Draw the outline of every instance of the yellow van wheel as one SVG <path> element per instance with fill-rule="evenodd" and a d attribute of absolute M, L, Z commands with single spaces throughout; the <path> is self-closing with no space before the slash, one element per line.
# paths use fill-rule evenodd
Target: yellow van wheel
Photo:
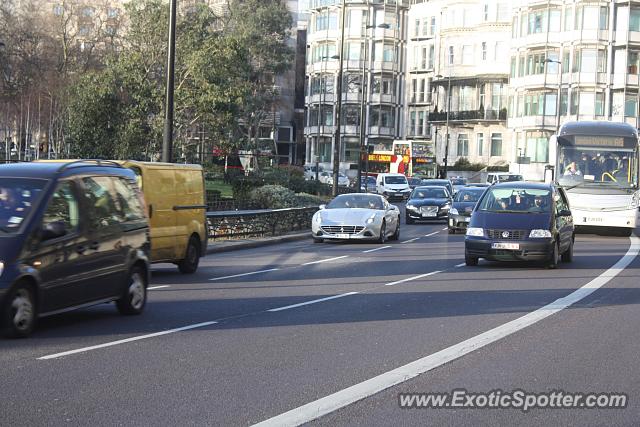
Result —
<path fill-rule="evenodd" d="M 185 258 L 178 263 L 178 268 L 181 273 L 186 274 L 190 274 L 194 273 L 197 269 L 199 264 L 201 245 L 198 238 L 196 236 L 192 236 L 189 241 L 186 249 Z"/>

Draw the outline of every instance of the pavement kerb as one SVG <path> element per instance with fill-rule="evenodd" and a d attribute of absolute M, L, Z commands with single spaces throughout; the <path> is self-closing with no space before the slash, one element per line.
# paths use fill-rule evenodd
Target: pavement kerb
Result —
<path fill-rule="evenodd" d="M 306 232 L 257 239 L 255 240 L 235 240 L 213 241 L 208 244 L 206 252 L 207 255 L 217 253 L 226 252 L 259 247 L 276 244 L 306 239 L 310 237 L 310 231 L 304 231 Z"/>

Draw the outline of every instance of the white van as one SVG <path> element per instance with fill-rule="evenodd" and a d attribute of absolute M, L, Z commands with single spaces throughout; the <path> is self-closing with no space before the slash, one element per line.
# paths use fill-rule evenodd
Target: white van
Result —
<path fill-rule="evenodd" d="M 388 199 L 408 199 L 411 192 L 406 176 L 398 173 L 381 173 L 377 175 L 376 182 L 376 187 L 377 193 L 382 195 Z"/>
<path fill-rule="evenodd" d="M 489 173 L 487 175 L 486 183 L 491 184 L 500 182 L 504 182 L 523 181 L 522 175 L 505 172 L 495 172 Z"/>

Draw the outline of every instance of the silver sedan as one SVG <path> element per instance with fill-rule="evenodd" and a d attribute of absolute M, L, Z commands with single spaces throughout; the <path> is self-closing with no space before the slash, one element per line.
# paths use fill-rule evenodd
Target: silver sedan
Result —
<path fill-rule="evenodd" d="M 395 205 L 391 205 L 385 198 L 380 195 L 355 193 L 338 196 L 326 205 L 321 205 L 319 211 L 315 213 L 312 219 L 312 235 L 314 242 L 320 243 L 326 240 L 372 240 L 383 243 L 387 240 L 398 240 L 400 232 L 400 211 Z"/>

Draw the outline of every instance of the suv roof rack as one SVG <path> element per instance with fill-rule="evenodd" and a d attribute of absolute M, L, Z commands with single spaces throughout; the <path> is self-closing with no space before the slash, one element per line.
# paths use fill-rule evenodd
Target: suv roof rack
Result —
<path fill-rule="evenodd" d="M 81 164 L 83 163 L 94 163 L 99 166 L 109 166 L 114 167 L 123 168 L 123 166 L 115 161 L 111 160 L 93 159 L 85 159 L 81 160 L 75 160 L 64 164 L 59 167 L 57 171 L 58 174 L 69 168 L 69 167 L 76 166 L 82 167 L 83 166 L 94 166 L 92 165 Z"/>

